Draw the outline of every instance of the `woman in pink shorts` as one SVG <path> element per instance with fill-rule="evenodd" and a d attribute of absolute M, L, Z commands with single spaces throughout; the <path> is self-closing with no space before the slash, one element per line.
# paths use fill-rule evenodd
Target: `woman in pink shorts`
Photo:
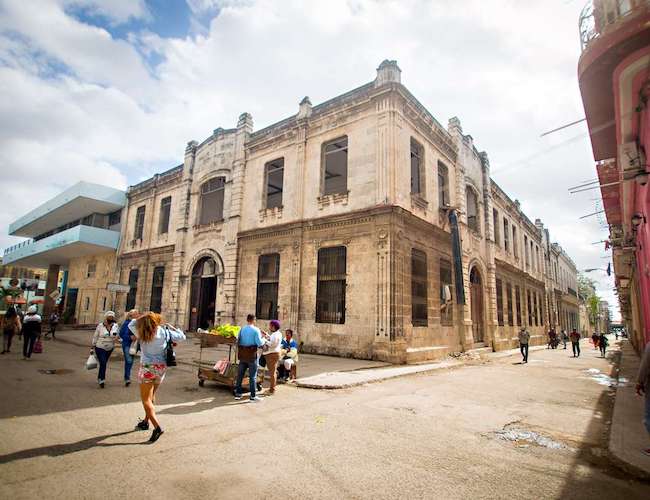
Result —
<path fill-rule="evenodd" d="M 141 362 L 138 374 L 138 381 L 140 385 L 140 394 L 145 413 L 145 418 L 137 424 L 136 429 L 143 430 L 149 430 L 149 422 L 153 425 L 154 429 L 149 441 L 154 443 L 163 432 L 155 413 L 154 401 L 156 393 L 165 376 L 167 368 L 166 359 L 166 348 L 168 340 L 175 341 L 185 340 L 186 338 L 183 332 L 168 324 L 161 326 L 162 320 L 160 315 L 152 312 L 148 312 L 129 324 L 129 329 L 139 339 L 141 351 Z"/>

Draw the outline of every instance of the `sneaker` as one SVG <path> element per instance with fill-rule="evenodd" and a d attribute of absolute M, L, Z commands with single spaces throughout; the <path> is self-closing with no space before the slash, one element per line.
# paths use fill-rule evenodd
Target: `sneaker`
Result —
<path fill-rule="evenodd" d="M 650 448 L 648 448 L 646 449 L 640 451 L 647 456 L 650 456 Z"/>
<path fill-rule="evenodd" d="M 240 395 L 235 395 L 234 398 L 236 400 L 241 400 L 242 398 L 242 396 Z"/>
<path fill-rule="evenodd" d="M 99 387 L 103 389 L 105 386 L 105 385 L 104 381 L 99 381 Z"/>
<path fill-rule="evenodd" d="M 149 440 L 149 442 L 153 443 L 154 442 L 158 440 L 158 439 L 164 432 L 160 427 L 156 427 L 153 431 L 151 436 Z"/>
<path fill-rule="evenodd" d="M 262 398 L 258 396 L 254 397 L 252 397 L 248 400 L 251 402 L 261 402 L 262 400 Z"/>
<path fill-rule="evenodd" d="M 131 381 L 130 380 L 126 380 L 125 383 L 125 387 L 129 387 L 131 383 Z"/>
<path fill-rule="evenodd" d="M 140 430 L 145 431 L 149 429 L 149 423 L 146 421 L 142 420 L 141 419 L 135 427 L 136 430 Z"/>

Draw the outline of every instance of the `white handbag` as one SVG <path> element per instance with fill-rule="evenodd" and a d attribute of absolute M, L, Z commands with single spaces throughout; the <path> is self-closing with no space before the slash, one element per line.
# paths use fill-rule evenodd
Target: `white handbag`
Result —
<path fill-rule="evenodd" d="M 137 341 L 133 341 L 135 342 L 132 342 L 129 349 L 129 353 L 131 356 L 135 356 L 137 353 L 138 342 Z"/>
<path fill-rule="evenodd" d="M 88 370 L 92 370 L 97 368 L 98 364 L 97 360 L 94 354 L 90 354 L 85 364 L 86 369 Z"/>

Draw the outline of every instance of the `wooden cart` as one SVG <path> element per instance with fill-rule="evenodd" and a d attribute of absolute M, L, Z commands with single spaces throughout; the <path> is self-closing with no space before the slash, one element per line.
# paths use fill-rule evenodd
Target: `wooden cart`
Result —
<path fill-rule="evenodd" d="M 199 369 L 197 373 L 199 386 L 203 387 L 206 380 L 212 381 L 219 385 L 227 387 L 234 391 L 236 381 L 238 366 L 236 339 L 235 337 L 226 337 L 199 332 L 196 336 L 199 340 L 200 348 L 199 355 L 199 359 L 194 361 Z M 228 370 L 224 375 L 214 369 L 214 365 L 220 359 L 227 359 L 230 364 Z M 266 369 L 258 366 L 257 379 L 257 390 L 261 390 L 261 385 L 264 379 Z M 242 382 L 242 390 L 247 393 L 249 385 L 249 377 L 245 376 Z"/>

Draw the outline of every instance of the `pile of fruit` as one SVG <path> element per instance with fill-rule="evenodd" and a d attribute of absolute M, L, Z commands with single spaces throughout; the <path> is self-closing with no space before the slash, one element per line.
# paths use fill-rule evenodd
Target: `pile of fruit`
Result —
<path fill-rule="evenodd" d="M 239 335 L 240 327 L 236 325 L 226 324 L 222 324 L 224 325 L 219 325 L 210 329 L 208 333 L 212 335 L 216 335 L 228 338 L 235 338 Z"/>

